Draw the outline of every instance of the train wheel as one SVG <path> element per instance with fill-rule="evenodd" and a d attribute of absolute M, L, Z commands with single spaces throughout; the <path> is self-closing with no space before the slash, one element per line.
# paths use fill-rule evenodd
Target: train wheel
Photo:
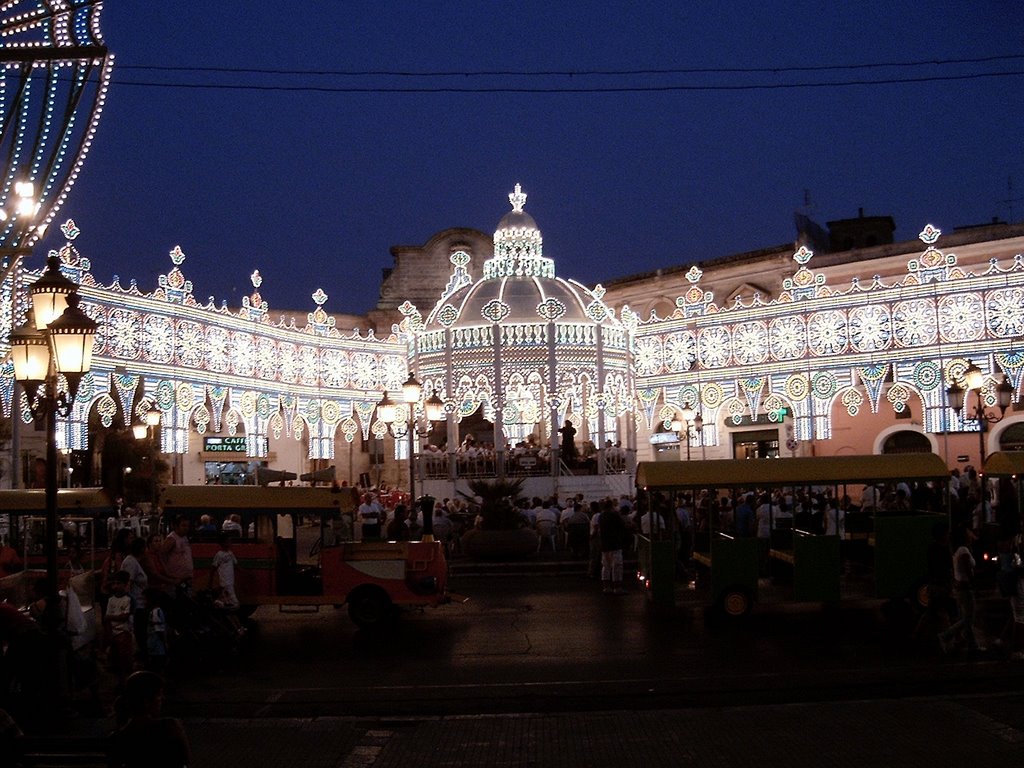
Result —
<path fill-rule="evenodd" d="M 915 587 L 910 596 L 911 601 L 915 607 L 921 610 L 927 610 L 929 603 L 929 594 L 927 582 L 921 582 Z"/>
<path fill-rule="evenodd" d="M 359 628 L 368 628 L 382 625 L 390 619 L 394 613 L 392 604 L 390 599 L 384 591 L 375 587 L 364 587 L 355 590 L 347 600 L 349 617 Z"/>
<path fill-rule="evenodd" d="M 731 618 L 739 618 L 745 616 L 750 612 L 752 605 L 752 600 L 748 591 L 741 588 L 729 588 L 723 594 L 720 601 L 721 610 L 724 616 Z"/>

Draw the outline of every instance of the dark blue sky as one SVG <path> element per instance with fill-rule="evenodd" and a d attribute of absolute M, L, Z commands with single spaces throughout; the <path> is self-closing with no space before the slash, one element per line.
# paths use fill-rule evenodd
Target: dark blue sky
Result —
<path fill-rule="evenodd" d="M 891 213 L 900 239 L 913 238 L 928 221 L 944 229 L 1011 216 L 1007 198 L 1024 196 L 1024 76 L 796 89 L 575 93 L 365 93 L 192 89 L 165 84 L 320 86 L 329 88 L 715 86 L 912 78 L 1024 71 L 1024 58 L 968 64 L 797 72 L 605 76 L 409 78 L 158 71 L 134 67 L 207 67 L 302 70 L 481 71 L 786 68 L 980 58 L 1024 53 L 1024 10 L 1020 2 L 930 3 L 737 2 L 732 4 L 535 2 L 153 2 L 106 1 L 101 28 L 116 58 L 115 79 L 91 154 L 59 218 L 75 217 L 83 233 L 77 243 L 104 284 L 115 274 L 151 291 L 173 245 L 181 245 L 196 295 L 238 306 L 257 267 L 271 311 L 314 307 L 309 296 L 320 286 L 329 294 L 328 311 L 362 313 L 374 304 L 391 245 L 421 243 L 443 228 L 465 226 L 493 232 L 514 182 L 521 182 L 559 274 L 588 283 L 793 240 L 792 215 L 809 191 L 816 221 Z M 1016 201 L 1012 218 L 1024 219 L 1024 200 Z"/>

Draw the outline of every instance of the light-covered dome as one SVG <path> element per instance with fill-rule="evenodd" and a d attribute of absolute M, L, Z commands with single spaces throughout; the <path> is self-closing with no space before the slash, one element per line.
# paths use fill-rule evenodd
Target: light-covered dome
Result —
<path fill-rule="evenodd" d="M 554 260 L 543 256 L 543 243 L 541 233 L 533 218 L 522 209 L 527 197 L 517 183 L 509 198 L 512 208 L 500 221 L 494 235 L 494 255 L 483 264 L 483 278 L 471 284 L 464 283 L 444 297 L 434 308 L 427 320 L 426 327 L 468 327 L 498 323 L 531 324 L 552 322 L 587 323 L 602 322 L 612 317 L 611 311 L 600 299 L 601 291 L 593 291 L 577 281 L 556 277 Z"/>
<path fill-rule="evenodd" d="M 569 418 L 599 446 L 613 433 L 618 434 L 617 421 L 630 428 L 632 400 L 627 397 L 631 363 L 631 332 L 603 301 L 604 289 L 556 277 L 554 261 L 544 256 L 542 236 L 533 218 L 523 211 L 526 197 L 518 183 L 509 198 L 513 209 L 502 218 L 493 237 L 493 256 L 483 263 L 480 278 L 474 281 L 469 272 L 470 255 L 460 249 L 449 256 L 454 268 L 444 292 L 424 322 L 413 304 L 404 307 L 411 362 L 425 388 L 439 394 L 449 415 L 448 446 L 459 442 L 456 424 L 475 415 L 490 424 L 499 465 L 507 443 L 526 440 L 530 435 L 558 446 L 558 427 Z"/>

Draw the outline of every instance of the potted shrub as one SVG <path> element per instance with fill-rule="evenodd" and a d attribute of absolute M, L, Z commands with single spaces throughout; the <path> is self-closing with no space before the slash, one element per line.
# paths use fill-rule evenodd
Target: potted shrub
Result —
<path fill-rule="evenodd" d="M 521 559 L 537 553 L 538 539 L 536 532 L 526 526 L 514 503 L 522 488 L 523 480 L 484 480 L 478 479 L 468 482 L 470 493 L 459 493 L 472 501 L 479 499 L 481 525 L 468 531 L 462 537 L 462 551 L 471 558 L 492 560 Z"/>

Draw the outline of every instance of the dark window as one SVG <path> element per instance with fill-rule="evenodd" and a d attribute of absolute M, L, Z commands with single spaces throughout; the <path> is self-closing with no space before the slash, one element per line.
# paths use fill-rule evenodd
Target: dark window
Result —
<path fill-rule="evenodd" d="M 1005 430 L 1000 433 L 999 440 L 1000 450 L 1009 451 L 1019 451 L 1024 450 L 1024 422 L 1020 422 L 1008 426 Z"/>
<path fill-rule="evenodd" d="M 887 454 L 920 453 L 929 453 L 933 450 L 927 437 L 919 432 L 906 430 L 893 433 L 886 440 L 883 446 L 882 453 Z"/>
<path fill-rule="evenodd" d="M 361 442 L 361 452 L 370 454 L 370 461 L 371 465 L 379 465 L 384 463 L 384 440 L 372 437 Z"/>

